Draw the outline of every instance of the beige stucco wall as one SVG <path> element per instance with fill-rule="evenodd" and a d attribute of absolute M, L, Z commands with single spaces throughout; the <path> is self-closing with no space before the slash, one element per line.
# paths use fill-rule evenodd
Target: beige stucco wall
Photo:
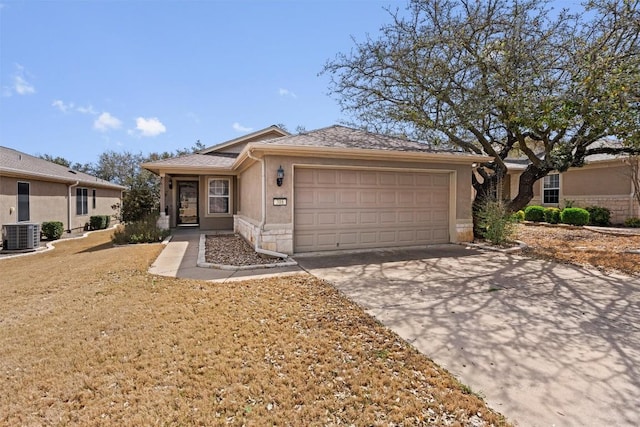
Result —
<path fill-rule="evenodd" d="M 116 189 L 95 188 L 96 192 L 96 209 L 93 208 L 92 197 L 92 191 L 94 187 L 79 187 L 88 189 L 88 215 L 76 215 L 76 188 L 71 188 L 71 224 L 68 223 L 68 185 L 64 183 L 58 183 L 2 176 L 0 180 L 0 225 L 17 222 L 17 182 L 26 182 L 30 183 L 30 195 L 29 199 L 30 209 L 30 215 L 29 222 L 40 223 L 47 221 L 61 221 L 66 229 L 82 229 L 92 215 L 111 215 L 113 224 L 115 211 L 111 207 L 121 201 L 121 191 Z"/>
<path fill-rule="evenodd" d="M 640 208 L 633 195 L 633 188 L 629 174 L 628 167 L 620 161 L 593 164 L 578 168 L 574 168 L 560 174 L 560 191 L 559 197 L 560 203 L 555 206 L 564 207 L 567 201 L 572 201 L 576 207 L 599 206 L 608 208 L 611 212 L 611 221 L 615 224 L 622 224 L 627 218 L 640 216 Z M 534 184 L 534 198 L 530 201 L 529 205 L 543 205 L 541 196 L 543 185 L 543 179 Z M 519 174 L 513 174 L 511 181 L 511 193 L 514 197 L 517 193 Z"/>
<path fill-rule="evenodd" d="M 450 235 L 451 241 L 469 241 L 473 239 L 473 229 L 471 211 L 471 165 L 454 165 L 447 163 L 426 163 L 374 160 L 363 160 L 266 155 L 263 159 L 265 165 L 266 187 L 266 213 L 264 226 L 260 229 L 262 210 L 261 186 L 262 166 L 260 162 L 255 163 L 240 175 L 240 208 L 236 217 L 234 229 L 250 241 L 265 249 L 289 254 L 293 253 L 293 210 L 294 206 L 293 193 L 295 166 L 313 166 L 371 168 L 376 169 L 441 171 L 449 175 L 451 192 L 450 209 Z M 277 185 L 277 171 L 281 166 L 286 174 L 281 187 Z M 284 198 L 288 201 L 285 206 L 274 206 L 273 198 Z"/>
<path fill-rule="evenodd" d="M 238 214 L 257 222 L 261 221 L 262 209 L 261 211 L 262 195 L 262 179 L 261 181 L 262 166 L 260 162 L 255 162 L 238 176 L 238 190 L 239 203 Z"/>
<path fill-rule="evenodd" d="M 561 188 L 563 194 L 575 196 L 610 195 L 629 195 L 632 191 L 631 181 L 629 175 L 628 166 L 618 165 L 610 165 L 607 167 L 591 167 L 587 166 L 579 169 L 573 169 L 561 174 L 562 183 Z"/>

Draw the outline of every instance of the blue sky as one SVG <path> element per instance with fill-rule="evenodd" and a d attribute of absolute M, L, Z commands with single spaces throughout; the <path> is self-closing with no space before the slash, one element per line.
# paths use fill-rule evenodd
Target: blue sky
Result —
<path fill-rule="evenodd" d="M 328 75 L 318 76 L 325 62 L 339 52 L 348 52 L 354 45 L 352 37 L 362 41 L 367 33 L 377 35 L 380 27 L 391 20 L 384 7 L 405 8 L 405 0 L 288 0 L 185 1 L 153 0 L 121 1 L 0 1 L 0 144 L 34 155 L 47 154 L 82 163 L 95 162 L 100 154 L 108 150 L 150 153 L 190 147 L 198 140 L 208 146 L 281 122 L 292 132 L 300 125 L 310 130 L 331 125 L 345 119 L 335 100 L 328 95 Z"/>

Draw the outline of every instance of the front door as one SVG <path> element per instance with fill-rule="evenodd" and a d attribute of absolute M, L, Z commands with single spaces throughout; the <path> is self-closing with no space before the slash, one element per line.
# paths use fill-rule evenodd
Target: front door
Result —
<path fill-rule="evenodd" d="M 177 221 L 178 225 L 198 225 L 198 181 L 178 181 L 178 212 Z"/>

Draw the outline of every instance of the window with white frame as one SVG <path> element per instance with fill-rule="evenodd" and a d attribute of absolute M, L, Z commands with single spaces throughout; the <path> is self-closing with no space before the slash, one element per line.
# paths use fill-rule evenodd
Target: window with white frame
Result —
<path fill-rule="evenodd" d="M 208 193 L 208 214 L 230 214 L 230 179 L 226 178 L 209 178 Z"/>
<path fill-rule="evenodd" d="M 544 177 L 543 184 L 543 204 L 559 204 L 560 178 L 560 174 L 556 173 L 554 174 L 549 174 Z"/>
<path fill-rule="evenodd" d="M 76 188 L 76 215 L 88 215 L 88 192 L 87 188 Z"/>

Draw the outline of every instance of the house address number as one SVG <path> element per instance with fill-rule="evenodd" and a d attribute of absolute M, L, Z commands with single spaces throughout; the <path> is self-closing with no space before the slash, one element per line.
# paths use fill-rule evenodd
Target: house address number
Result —
<path fill-rule="evenodd" d="M 286 206 L 287 204 L 287 198 L 274 198 L 273 201 L 273 205 L 276 206 Z"/>

